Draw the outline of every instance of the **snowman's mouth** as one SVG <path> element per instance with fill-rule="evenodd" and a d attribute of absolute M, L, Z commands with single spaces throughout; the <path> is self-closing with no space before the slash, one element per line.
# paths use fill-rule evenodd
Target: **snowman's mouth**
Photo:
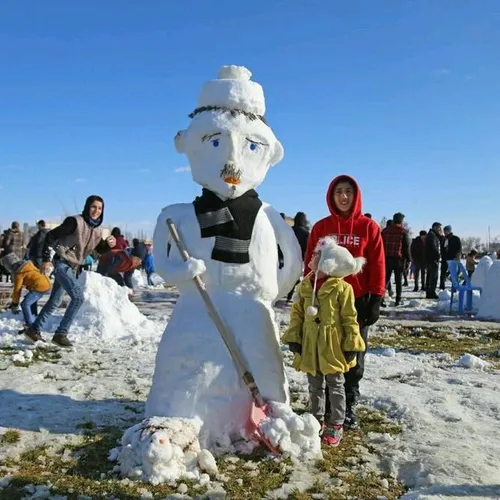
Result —
<path fill-rule="evenodd" d="M 240 169 L 238 169 L 232 164 L 226 164 L 221 171 L 220 175 L 223 181 L 234 186 L 241 184 L 241 177 L 242 173 Z"/>

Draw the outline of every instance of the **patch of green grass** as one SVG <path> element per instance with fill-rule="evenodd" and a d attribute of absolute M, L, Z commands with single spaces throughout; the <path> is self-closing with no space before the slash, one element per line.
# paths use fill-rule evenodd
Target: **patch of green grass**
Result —
<path fill-rule="evenodd" d="M 57 363 L 61 356 L 61 355 L 58 349 L 52 349 L 44 347 L 37 346 L 32 349 L 30 349 L 33 354 L 33 356 L 30 361 L 22 362 L 18 361 L 14 361 L 13 364 L 14 366 L 23 367 L 29 367 L 32 363 L 40 362 Z M 9 357 L 18 352 L 22 350 L 22 349 L 10 346 L 0 347 L 0 354 L 2 354 Z"/>
<path fill-rule="evenodd" d="M 113 496 L 125 500 L 136 500 L 146 490 L 157 500 L 177 492 L 177 486 L 162 485 L 154 486 L 148 483 L 123 480 L 112 471 L 115 464 L 108 461 L 109 451 L 117 445 L 124 431 L 117 428 L 97 428 L 93 422 L 81 422 L 77 427 L 86 431 L 78 444 L 67 446 L 56 454 L 42 447 L 26 452 L 17 459 L 6 459 L 0 464 L 17 470 L 10 485 L 2 491 L 2 500 L 21 500 L 26 494 L 24 487 L 30 484 L 53 484 L 52 494 L 67 496 L 68 500 L 76 500 L 80 494 L 90 496 L 95 500 L 108 498 Z M 355 432 L 346 432 L 339 448 L 324 448 L 324 458 L 312 466 L 311 473 L 322 477 L 341 478 L 342 485 L 328 487 L 323 479 L 317 479 L 308 491 L 301 493 L 297 491 L 290 494 L 289 499 L 310 500 L 313 494 L 327 492 L 327 497 L 335 500 L 352 496 L 360 498 L 374 498 L 385 495 L 388 499 L 398 498 L 405 490 L 404 486 L 388 477 L 389 489 L 380 484 L 382 477 L 372 471 L 363 474 L 357 465 L 366 460 L 366 454 L 370 455 L 370 447 L 367 443 L 366 434 L 370 432 L 397 434 L 401 432 L 401 427 L 388 420 L 380 413 L 361 406 L 358 411 L 362 430 Z M 219 475 L 210 479 L 222 482 L 228 498 L 234 500 L 263 499 L 268 492 L 276 489 L 290 480 L 292 462 L 288 459 L 278 460 L 266 457 L 265 450 L 258 449 L 253 454 L 237 459 L 228 455 L 218 458 Z M 187 486 L 189 495 L 198 496 L 206 493 L 206 487 L 197 487 L 193 482 L 182 480 Z M 360 456 L 360 445 L 365 448 L 364 455 Z"/>
<path fill-rule="evenodd" d="M 431 328 L 399 327 L 392 335 L 376 335 L 370 336 L 370 348 L 383 348 L 390 347 L 418 354 L 423 352 L 436 353 L 449 353 L 455 360 L 466 353 L 471 353 L 495 364 L 499 365 L 500 349 L 500 332 L 485 332 L 466 329 L 460 330 L 457 336 L 452 334 L 451 330 L 440 328 Z"/>
<path fill-rule="evenodd" d="M 0 436 L 0 444 L 13 444 L 19 441 L 21 436 L 19 431 L 11 429 L 9 430 L 8 430 Z"/>
<path fill-rule="evenodd" d="M 324 493 L 328 499 L 339 500 L 354 497 L 361 499 L 373 499 L 383 495 L 389 500 L 399 498 L 406 490 L 405 486 L 401 483 L 384 475 L 379 475 L 374 472 L 361 472 L 357 467 L 373 454 L 373 449 L 368 443 L 367 436 L 368 432 L 385 433 L 396 435 L 402 433 L 402 428 L 397 424 L 389 420 L 381 413 L 367 407 L 359 406 L 357 411 L 361 426 L 361 431 L 346 431 L 339 447 L 335 448 L 323 447 L 323 459 L 317 462 L 316 467 L 318 473 L 327 473 L 330 479 L 339 483 L 338 485 L 333 484 L 327 485 L 323 480 L 318 480 L 305 492 L 294 491 L 289 498 L 293 500 L 311 500 L 314 493 Z M 360 447 L 365 448 L 365 454 L 360 453 Z M 382 480 L 387 478 L 387 484 Z"/>

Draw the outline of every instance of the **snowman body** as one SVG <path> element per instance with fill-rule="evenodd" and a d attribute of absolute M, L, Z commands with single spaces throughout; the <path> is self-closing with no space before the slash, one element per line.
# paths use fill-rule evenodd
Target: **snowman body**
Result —
<path fill-rule="evenodd" d="M 167 219 L 173 220 L 191 257 L 203 261 L 205 269 L 200 275 L 210 296 L 248 365 L 264 398 L 283 403 L 289 403 L 288 387 L 280 347 L 278 329 L 274 321 L 273 302 L 287 293 L 299 278 L 302 268 L 301 251 L 293 231 L 276 210 L 263 202 L 251 223 L 251 237 L 246 241 L 247 257 L 245 262 L 230 262 L 213 258 L 216 238 L 202 235 L 202 222 L 192 202 L 167 206 L 159 215 L 154 236 L 154 255 L 157 271 L 166 281 L 179 287 L 180 296 L 159 345 L 152 386 L 146 405 L 146 418 L 155 416 L 197 418 L 203 422 L 200 433 L 200 445 L 210 449 L 225 448 L 245 434 L 252 401 L 229 353 L 169 233 Z M 193 180 L 223 200 L 234 200 L 258 186 L 264 179 L 270 166 L 281 160 L 284 151 L 270 128 L 258 116 L 263 109 L 263 96 L 261 86 L 249 80 L 249 74 L 229 66 L 229 71 L 219 73 L 219 79 L 205 84 L 198 102 L 202 111 L 194 116 L 189 128 L 176 136 L 177 150 L 186 154 L 190 162 Z M 278 245 L 283 254 L 284 266 L 278 267 Z M 236 104 L 240 112 L 227 111 Z M 242 112 L 246 102 L 251 103 Z"/>

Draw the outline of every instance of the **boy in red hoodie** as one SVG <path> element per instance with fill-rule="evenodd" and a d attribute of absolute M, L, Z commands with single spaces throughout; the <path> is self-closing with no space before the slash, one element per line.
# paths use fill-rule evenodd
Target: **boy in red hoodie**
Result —
<path fill-rule="evenodd" d="M 337 177 L 331 182 L 327 192 L 327 204 L 331 214 L 316 223 L 311 231 L 304 262 L 309 264 L 319 239 L 328 236 L 335 236 L 338 244 L 347 248 L 354 257 L 364 257 L 367 262 L 361 273 L 347 277 L 345 281 L 351 284 L 354 290 L 356 308 L 361 334 L 367 346 L 368 329 L 379 319 L 380 307 L 385 291 L 385 257 L 380 228 L 377 222 L 367 217 L 362 214 L 361 191 L 356 181 L 351 177 L 346 175 L 342 175 Z M 345 428 L 360 429 L 354 406 L 359 398 L 359 383 L 363 376 L 365 351 L 357 354 L 357 365 L 345 374 L 346 406 Z M 308 274 L 311 270 L 307 264 L 304 270 L 304 275 Z"/>

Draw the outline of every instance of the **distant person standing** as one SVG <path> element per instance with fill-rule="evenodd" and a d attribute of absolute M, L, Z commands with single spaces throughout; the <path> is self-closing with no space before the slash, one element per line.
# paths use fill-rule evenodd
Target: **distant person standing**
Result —
<path fill-rule="evenodd" d="M 402 293 L 402 283 L 404 268 L 406 264 L 410 259 L 410 241 L 408 232 L 403 225 L 404 219 L 404 215 L 399 212 L 394 214 L 393 219 L 393 224 L 385 229 L 382 233 L 382 238 L 384 246 L 386 269 L 386 287 L 390 280 L 393 272 L 395 276 L 396 290 L 396 306 L 401 305 Z"/>
<path fill-rule="evenodd" d="M 300 246 L 302 255 L 302 260 L 304 260 L 305 255 L 307 248 L 307 244 L 310 232 L 309 225 L 306 214 L 303 212 L 297 212 L 294 218 L 294 224 L 292 228 Z M 293 288 L 289 293 L 287 297 L 287 301 L 291 302 L 294 290 Z"/>
<path fill-rule="evenodd" d="M 41 269 L 45 239 L 47 233 L 46 224 L 44 220 L 39 220 L 37 223 L 37 231 L 31 238 L 27 246 L 28 251 L 27 253 L 28 257 L 38 269 Z"/>
<path fill-rule="evenodd" d="M 25 251 L 23 245 L 23 233 L 19 230 L 20 226 L 19 222 L 15 221 L 11 223 L 11 228 L 4 234 L 4 238 L 2 244 L 2 249 L 8 249 L 12 252 L 16 254 L 19 259 L 23 259 L 25 255 Z"/>
<path fill-rule="evenodd" d="M 442 262 L 440 280 L 440 289 L 444 290 L 448 270 L 448 266 L 447 262 L 450 260 L 460 260 L 462 253 L 462 246 L 461 241 L 459 237 L 453 234 L 451 224 L 444 227 L 443 251 L 442 256 Z"/>
<path fill-rule="evenodd" d="M 438 283 L 439 265 L 441 258 L 441 245 L 442 225 L 438 222 L 434 222 L 426 237 L 425 244 L 425 256 L 427 273 L 426 292 L 426 299 L 439 299 L 436 290 Z"/>
<path fill-rule="evenodd" d="M 427 231 L 422 230 L 419 232 L 419 236 L 413 239 L 410 249 L 411 260 L 414 266 L 414 278 L 415 282 L 413 291 L 416 292 L 418 291 L 419 276 L 421 281 L 421 290 L 425 290 L 426 286 L 426 271 L 425 248 L 425 240 L 427 235 Z"/>

